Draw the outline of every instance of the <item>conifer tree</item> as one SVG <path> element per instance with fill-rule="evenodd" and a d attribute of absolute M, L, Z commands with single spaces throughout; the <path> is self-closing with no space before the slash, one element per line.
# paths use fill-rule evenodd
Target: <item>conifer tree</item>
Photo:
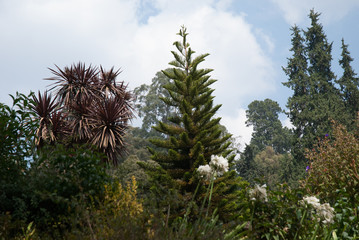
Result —
<path fill-rule="evenodd" d="M 321 15 L 311 10 L 309 17 L 312 19 L 311 27 L 305 32 L 307 45 L 307 53 L 309 64 L 308 69 L 309 79 L 311 86 L 310 90 L 312 101 L 314 108 L 312 112 L 312 123 L 310 127 L 310 133 L 316 137 L 322 137 L 327 134 L 330 134 L 332 126 L 331 121 L 336 120 L 343 123 L 346 123 L 347 117 L 344 113 L 344 105 L 340 98 L 339 90 L 335 86 L 335 76 L 331 69 L 331 63 L 332 57 L 331 53 L 332 47 L 332 43 L 328 43 L 326 36 L 323 30 L 322 25 L 318 23 L 318 17 Z M 311 145 L 314 142 L 310 142 Z"/>
<path fill-rule="evenodd" d="M 305 120 L 309 118 L 311 110 L 309 106 L 310 94 L 310 88 L 308 72 L 308 67 L 306 54 L 304 42 L 305 40 L 301 34 L 301 30 L 295 25 L 292 29 L 292 48 L 290 49 L 293 53 L 292 58 L 289 58 L 287 67 L 283 69 L 289 79 L 288 82 L 282 83 L 293 90 L 293 94 L 288 100 L 287 106 L 289 110 L 288 115 L 291 122 L 294 126 L 294 135 L 292 153 L 296 158 L 302 158 L 303 154 L 302 149 L 304 144 L 301 140 L 306 131 L 305 127 L 307 123 Z"/>
<path fill-rule="evenodd" d="M 236 165 L 236 169 L 240 176 L 247 181 L 253 184 L 254 182 L 254 178 L 256 178 L 255 165 L 254 161 L 255 155 L 254 146 L 250 144 L 248 146 L 247 143 L 242 154 L 241 152 L 240 159 Z"/>
<path fill-rule="evenodd" d="M 194 52 L 187 41 L 188 32 L 183 26 L 178 34 L 182 40 L 174 43 L 177 51 L 171 51 L 175 59 L 169 63 L 173 68 L 162 71 L 171 81 L 163 87 L 168 91 L 170 97 L 161 98 L 166 104 L 175 108 L 174 116 L 169 116 L 166 122 L 161 121 L 153 128 L 161 133 L 163 137 L 150 140 L 156 147 L 164 149 L 164 151 L 149 148 L 152 160 L 158 163 L 160 167 L 152 167 L 145 163 L 139 163 L 150 174 L 153 184 L 151 188 L 152 193 L 163 196 L 155 203 L 162 209 L 168 209 L 167 215 L 170 210 L 171 219 L 181 216 L 188 210 L 188 206 L 198 206 L 191 209 L 191 218 L 199 218 L 204 201 L 209 185 L 213 187 L 211 191 L 211 204 L 206 206 L 207 210 L 213 211 L 217 208 L 219 217 L 223 222 L 228 222 L 238 217 L 239 200 L 244 193 L 247 183 L 241 180 L 234 170 L 226 171 L 231 168 L 234 157 L 231 153 L 230 142 L 231 134 L 226 134 L 225 129 L 219 124 L 220 118 L 214 116 L 221 106 L 213 104 L 213 91 L 210 87 L 216 80 L 211 79 L 209 74 L 213 69 L 200 69 L 199 64 L 204 61 L 208 54 L 204 54 L 194 57 Z M 217 155 L 216 159 L 227 162 L 223 157 L 227 158 L 229 164 L 224 171 L 207 178 L 198 170 L 213 162 L 212 157 Z"/>
<path fill-rule="evenodd" d="M 331 134 L 331 121 L 336 120 L 342 123 L 347 121 L 347 116 L 344 110 L 344 105 L 340 98 L 339 90 L 335 88 L 335 76 L 331 69 L 331 63 L 332 57 L 331 52 L 333 44 L 328 42 L 322 26 L 318 21 L 320 15 L 312 10 L 309 15 L 311 22 L 311 26 L 304 32 L 305 40 L 300 36 L 298 28 L 294 27 L 292 43 L 293 58 L 288 60 L 288 66 L 284 70 L 289 77 L 289 81 L 283 84 L 294 90 L 293 97 L 289 98 L 288 103 L 288 107 L 290 111 L 289 116 L 295 128 L 295 135 L 293 154 L 297 161 L 304 161 L 304 148 L 311 148 L 318 137 L 323 137 L 327 134 Z"/>
<path fill-rule="evenodd" d="M 209 74 L 213 69 L 201 69 L 197 66 L 210 54 L 203 54 L 193 58 L 194 52 L 187 41 L 188 32 L 183 26 L 178 34 L 183 40 L 174 42 L 177 52 L 171 51 L 175 59 L 169 63 L 174 68 L 162 71 L 170 79 L 170 83 L 164 86 L 171 97 L 161 98 L 166 104 L 173 107 L 177 110 L 175 115 L 168 118 L 168 123 L 160 121 L 154 128 L 167 137 L 164 139 L 152 139 L 151 141 L 155 146 L 167 149 L 166 153 L 150 150 L 152 154 L 152 159 L 160 164 L 170 177 L 180 183 L 182 192 L 193 192 L 197 184 L 195 181 L 195 172 L 198 167 L 209 163 L 212 155 L 225 155 L 229 153 L 228 147 L 230 144 L 227 140 L 232 136 L 229 134 L 221 137 L 222 131 L 219 124 L 221 118 L 216 118 L 215 115 L 221 105 L 214 106 L 212 94 L 214 90 L 209 87 L 217 80 L 210 79 Z"/>
<path fill-rule="evenodd" d="M 343 73 L 342 77 L 337 81 L 340 87 L 342 99 L 344 102 L 346 111 L 347 111 L 351 121 L 348 125 L 349 130 L 355 126 L 355 120 L 357 116 L 359 109 L 359 79 L 353 69 L 351 63 L 354 59 L 350 56 L 350 52 L 348 50 L 348 45 L 344 43 L 344 39 L 342 39 L 342 50 L 341 57 L 342 57 L 339 61 L 339 63 L 343 69 Z"/>

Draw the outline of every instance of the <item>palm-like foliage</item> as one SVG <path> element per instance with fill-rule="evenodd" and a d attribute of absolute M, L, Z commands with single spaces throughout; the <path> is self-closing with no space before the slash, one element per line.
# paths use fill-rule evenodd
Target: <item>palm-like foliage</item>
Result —
<path fill-rule="evenodd" d="M 57 66 L 57 70 L 49 69 L 56 76 L 45 79 L 56 81 L 51 88 L 51 90 L 56 90 L 56 98 L 52 100 L 45 91 L 44 97 L 39 92 L 39 98 L 34 98 L 35 103 L 32 110 L 39 116 L 40 123 L 37 131 L 38 139 L 37 143 L 40 147 L 40 141 L 46 140 L 50 143 L 58 142 L 67 143 L 88 143 L 95 146 L 107 155 L 107 161 L 117 165 L 117 157 L 123 153 L 125 144 L 123 138 L 129 120 L 133 117 L 132 100 L 132 94 L 126 90 L 127 86 L 122 82 L 117 84 L 116 79 L 120 72 L 111 67 L 110 71 L 105 71 L 100 65 L 100 70 L 96 67 L 86 67 L 85 64 L 80 63 L 61 69 Z"/>
<path fill-rule="evenodd" d="M 58 103 L 55 102 L 55 99 L 51 99 L 51 93 L 49 96 L 46 91 L 42 96 L 40 92 L 38 92 L 38 96 L 37 98 L 34 94 L 33 97 L 33 101 L 35 102 L 31 105 L 31 109 L 37 114 L 39 122 L 39 126 L 36 132 L 36 138 L 37 136 L 36 143 L 38 145 L 42 145 L 43 141 L 45 141 L 49 140 L 50 142 L 55 140 L 55 137 L 53 133 L 52 128 L 53 123 L 51 117 L 52 112 L 58 107 Z"/>
<path fill-rule="evenodd" d="M 90 109 L 89 120 L 93 135 L 92 138 L 92 144 L 96 146 L 104 152 L 105 152 L 108 157 L 109 161 L 116 165 L 116 157 L 123 152 L 123 148 L 125 145 L 123 139 L 124 133 L 127 128 L 127 121 L 133 117 L 132 113 L 127 107 L 123 99 L 113 97 L 105 100 L 106 101 L 96 101 L 96 104 Z"/>
<path fill-rule="evenodd" d="M 73 65 L 70 67 L 65 67 L 64 70 L 60 69 L 57 65 L 55 65 L 58 71 L 50 68 L 49 69 L 56 77 L 46 78 L 46 80 L 52 80 L 57 81 L 53 84 L 54 86 L 49 90 L 58 89 L 56 94 L 62 104 L 66 106 L 74 102 L 82 101 L 97 95 L 96 92 L 98 81 L 98 73 L 97 68 L 91 66 L 86 68 L 85 64 L 79 63 L 77 65 Z"/>
<path fill-rule="evenodd" d="M 52 130 L 54 142 L 65 139 L 70 133 L 70 129 L 66 122 L 67 114 L 64 113 L 60 111 L 56 111 L 51 114 Z"/>
<path fill-rule="evenodd" d="M 91 139 L 92 135 L 91 129 L 89 125 L 88 119 L 87 115 L 88 117 L 89 112 L 92 107 L 93 98 L 90 98 L 85 101 L 77 102 L 72 102 L 69 106 L 69 114 L 71 118 L 70 119 L 69 125 L 71 130 L 71 135 L 73 136 L 73 140 L 77 142 L 78 143 L 84 143 L 88 141 L 88 139 Z"/>
<path fill-rule="evenodd" d="M 105 71 L 101 66 L 100 68 L 100 73 L 99 84 L 99 88 L 100 92 L 104 93 L 106 97 L 107 97 L 112 94 L 114 94 L 118 96 L 122 96 L 123 95 L 125 91 L 124 90 L 121 86 L 117 87 L 116 84 L 116 77 L 122 72 L 118 69 L 117 71 L 114 71 L 114 68 L 112 68 L 108 71 Z"/>

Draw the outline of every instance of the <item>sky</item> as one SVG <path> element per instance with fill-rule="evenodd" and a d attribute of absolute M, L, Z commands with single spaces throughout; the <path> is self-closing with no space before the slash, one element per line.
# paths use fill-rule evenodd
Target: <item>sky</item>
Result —
<path fill-rule="evenodd" d="M 223 104 L 218 113 L 221 121 L 234 136 L 238 138 L 242 146 L 250 141 L 252 128 L 245 125 L 247 105 L 255 100 L 262 100 L 269 98 L 277 102 L 285 111 L 288 97 L 293 93 L 281 83 L 288 80 L 282 69 L 287 63 L 287 58 L 291 56 L 291 33 L 290 28 L 295 24 L 305 30 L 311 25 L 308 16 L 310 8 L 321 13 L 320 20 L 329 41 L 333 43 L 333 56 L 332 69 L 339 78 L 342 72 L 338 62 L 341 51 L 341 39 L 344 39 L 354 60 L 353 68 L 359 73 L 359 33 L 357 24 L 359 23 L 359 0 L 192 0 L 0 0 L 0 103 L 11 104 L 10 94 L 42 91 L 47 90 L 50 82 L 42 79 L 52 76 L 48 68 L 54 68 L 56 63 L 60 68 L 80 62 L 95 66 L 101 65 L 106 69 L 113 67 L 123 70 L 117 80 L 126 82 L 131 90 L 143 84 L 149 84 L 157 72 L 169 67 L 168 62 L 174 60 L 170 52 L 175 49 L 172 43 L 181 39 L 176 35 L 183 24 L 189 32 L 188 41 L 196 54 L 210 53 L 200 67 L 214 69 L 210 76 L 218 81 L 213 85 L 216 104 Z M 291 126 L 289 121 L 283 113 L 280 118 L 285 126 Z M 133 124 L 140 124 L 140 120 L 136 119 Z"/>

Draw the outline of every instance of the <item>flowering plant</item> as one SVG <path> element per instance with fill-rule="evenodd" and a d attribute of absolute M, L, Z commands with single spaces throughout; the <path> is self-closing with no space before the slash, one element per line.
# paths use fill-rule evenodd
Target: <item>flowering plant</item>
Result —
<path fill-rule="evenodd" d="M 320 203 L 319 199 L 314 196 L 303 197 L 302 203 L 312 206 L 314 208 L 318 221 L 323 220 L 321 221 L 325 224 L 331 223 L 334 223 L 334 208 L 331 207 L 329 203 L 320 204 Z"/>
<path fill-rule="evenodd" d="M 303 200 L 304 203 L 308 205 L 312 205 L 314 208 L 318 208 L 320 206 L 320 202 L 319 199 L 314 196 L 307 196 L 309 197 L 304 197 Z"/>
<path fill-rule="evenodd" d="M 211 168 L 207 163 L 206 165 L 202 165 L 198 167 L 197 172 L 203 177 L 207 180 L 210 180 L 213 174 L 213 170 Z"/>
<path fill-rule="evenodd" d="M 209 164 L 199 166 L 197 170 L 198 173 L 207 180 L 209 180 L 213 177 L 216 178 L 217 176 L 221 176 L 226 172 L 228 171 L 229 167 L 228 160 L 221 156 L 215 156 L 213 155 Z"/>
<path fill-rule="evenodd" d="M 266 184 L 265 184 L 261 186 L 260 187 L 257 183 L 254 188 L 249 191 L 249 193 L 250 199 L 255 201 L 257 200 L 262 202 L 266 202 L 268 201 L 267 196 L 266 188 Z"/>
<path fill-rule="evenodd" d="M 211 162 L 209 163 L 212 168 L 212 169 L 216 170 L 217 175 L 220 176 L 224 174 L 224 173 L 228 171 L 229 167 L 228 160 L 221 156 L 214 156 L 214 154 L 211 158 Z"/>

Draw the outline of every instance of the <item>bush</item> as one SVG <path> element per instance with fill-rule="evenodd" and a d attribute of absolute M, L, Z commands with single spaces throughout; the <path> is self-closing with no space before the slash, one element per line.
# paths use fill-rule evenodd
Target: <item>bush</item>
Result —
<path fill-rule="evenodd" d="M 332 224 L 322 221 L 321 213 L 321 209 L 317 209 L 309 204 L 305 204 L 303 197 L 306 193 L 300 189 L 292 189 L 285 185 L 279 185 L 276 191 L 267 192 L 265 186 L 260 186 L 256 185 L 253 189 L 249 189 L 247 197 L 243 200 L 243 204 L 241 213 L 243 217 L 236 228 L 226 234 L 225 239 L 288 239 L 324 239 L 332 234 Z M 324 202 L 322 206 L 327 206 Z"/>
<path fill-rule="evenodd" d="M 104 186 L 109 180 L 105 169 L 101 164 L 102 155 L 85 147 L 74 146 L 70 148 L 60 145 L 56 145 L 51 148 L 43 148 L 36 159 L 32 162 L 31 167 L 27 175 L 27 191 L 25 194 L 28 206 L 29 216 L 29 221 L 33 221 L 35 225 L 39 230 L 46 231 L 52 229 L 60 233 L 72 227 L 76 222 L 76 218 L 80 217 L 86 207 L 91 203 L 90 199 L 96 197 L 103 196 Z"/>
<path fill-rule="evenodd" d="M 337 201 L 339 196 L 337 190 L 345 190 L 347 196 L 350 204 L 354 207 L 358 204 L 359 194 L 359 177 L 358 173 L 359 169 L 359 139 L 354 134 L 347 131 L 344 126 L 335 123 L 332 138 L 327 136 L 318 142 L 315 148 L 310 151 L 307 151 L 307 157 L 310 161 L 310 165 L 308 167 L 308 176 L 306 180 L 305 185 L 308 191 L 314 194 L 318 194 L 322 198 L 333 203 Z"/>
<path fill-rule="evenodd" d="M 80 227 L 67 234 L 67 238 L 96 239 L 150 239 L 154 233 L 150 225 L 151 222 L 150 215 L 145 214 L 143 207 L 142 200 L 137 198 L 137 183 L 135 177 L 132 178 L 131 182 L 127 182 L 126 187 L 123 187 L 121 183 L 115 180 L 112 184 L 105 184 L 104 198 L 94 198 L 91 205 L 87 210 L 80 222 Z"/>
<path fill-rule="evenodd" d="M 32 94 L 26 95 L 18 93 L 14 96 L 10 95 L 13 100 L 13 107 L 0 103 L 0 227 L 0 236 L 12 236 L 22 225 L 26 221 L 28 214 L 26 201 L 24 200 L 26 191 L 26 173 L 28 169 L 28 164 L 34 151 L 33 144 L 35 124 L 31 120 L 32 115 L 29 110 L 30 98 Z"/>

